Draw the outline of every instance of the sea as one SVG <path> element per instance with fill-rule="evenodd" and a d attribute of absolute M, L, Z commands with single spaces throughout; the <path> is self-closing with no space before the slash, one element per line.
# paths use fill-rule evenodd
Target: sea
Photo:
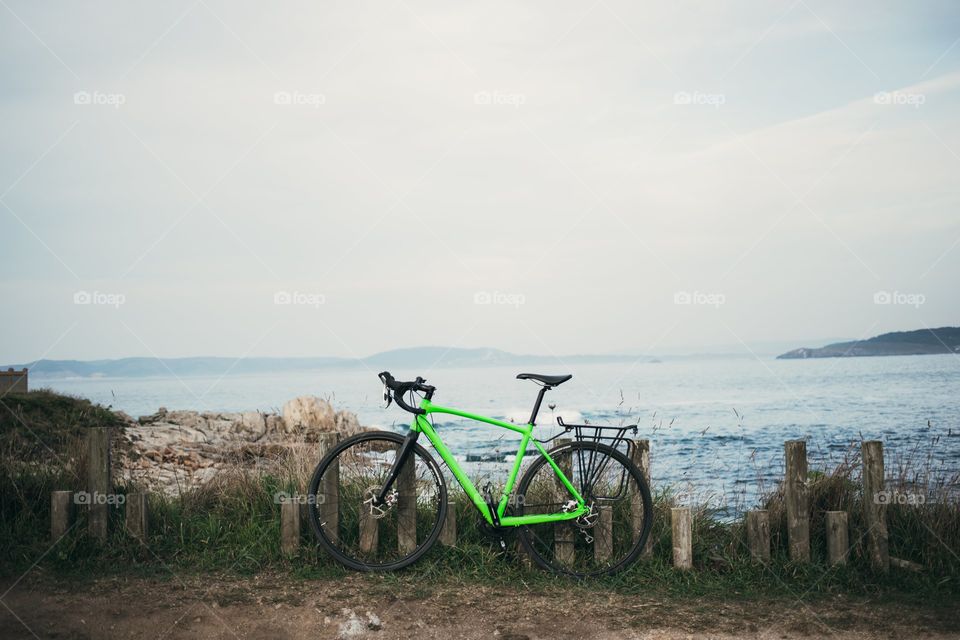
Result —
<path fill-rule="evenodd" d="M 883 440 L 888 476 L 916 475 L 918 483 L 954 478 L 960 466 L 960 356 L 946 355 L 787 360 L 764 357 L 690 357 L 662 361 L 540 366 L 535 373 L 573 374 L 573 379 L 547 393 L 537 423 L 536 436 L 545 440 L 561 432 L 555 421 L 638 427 L 626 435 L 650 440 L 653 492 L 671 492 L 679 502 L 704 506 L 721 513 L 738 513 L 753 507 L 782 479 L 784 441 L 805 439 L 811 470 L 829 470 L 854 459 L 862 440 Z M 208 411 L 279 410 L 287 400 L 304 394 L 329 399 L 336 408 L 355 412 L 363 425 L 401 432 L 407 429 L 411 416 L 395 406 L 383 409 L 381 385 L 374 370 L 354 367 L 270 374 L 188 377 L 31 379 L 32 384 L 83 397 L 135 416 L 153 414 L 159 407 Z M 393 375 L 400 380 L 422 376 L 437 388 L 433 403 L 519 423 L 526 423 L 538 389 L 534 384 L 516 379 L 517 367 L 491 367 L 394 370 Z M 506 430 L 445 415 L 433 416 L 438 433 L 475 478 L 503 478 L 518 451 L 519 435 Z"/>

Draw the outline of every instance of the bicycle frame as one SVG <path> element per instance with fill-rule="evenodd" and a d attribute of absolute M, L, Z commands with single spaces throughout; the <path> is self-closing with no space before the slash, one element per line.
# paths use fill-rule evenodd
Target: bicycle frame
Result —
<path fill-rule="evenodd" d="M 590 512 L 581 495 L 547 452 L 540 442 L 532 437 L 534 425 L 529 423 L 523 426 L 478 415 L 452 408 L 438 406 L 423 398 L 419 407 L 426 413 L 415 416 L 410 428 L 413 431 L 424 434 L 444 461 L 460 485 L 487 522 L 492 525 L 496 523 L 503 527 L 531 525 L 571 520 Z M 509 475 L 501 498 L 494 513 L 443 442 L 426 416 L 434 413 L 452 415 L 510 430 L 522 436 L 515 461 Z M 511 493 L 514 487 L 524 456 L 531 441 L 544 457 L 563 485 L 577 503 L 577 508 L 568 512 L 511 516 L 505 515 Z"/>

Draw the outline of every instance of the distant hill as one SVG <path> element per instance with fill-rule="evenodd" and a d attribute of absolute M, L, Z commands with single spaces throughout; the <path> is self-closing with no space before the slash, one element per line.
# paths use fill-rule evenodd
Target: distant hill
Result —
<path fill-rule="evenodd" d="M 0 368 L 29 368 L 31 376 L 56 378 L 73 377 L 111 377 L 196 376 L 232 374 L 250 374 L 301 371 L 331 368 L 367 367 L 379 370 L 392 368 L 413 371 L 434 367 L 525 366 L 549 366 L 551 372 L 566 373 L 561 362 L 568 365 L 603 362 L 629 362 L 652 359 L 645 356 L 617 355 L 576 355 L 559 357 L 523 355 L 487 348 L 470 349 L 441 347 L 415 347 L 382 352 L 364 358 L 304 357 L 285 358 L 255 357 L 241 359 L 218 357 L 159 358 L 136 357 L 107 360 L 42 360 L 25 363 L 4 365 Z"/>
<path fill-rule="evenodd" d="M 799 348 L 779 355 L 777 359 L 790 359 L 879 356 L 941 354 L 950 353 L 960 353 L 960 327 L 940 327 L 942 328 L 887 333 L 865 340 L 833 343 L 819 348 Z"/>

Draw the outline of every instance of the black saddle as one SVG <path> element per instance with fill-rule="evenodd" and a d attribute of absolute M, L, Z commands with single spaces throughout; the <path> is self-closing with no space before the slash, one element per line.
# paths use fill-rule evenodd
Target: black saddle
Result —
<path fill-rule="evenodd" d="M 557 386 L 569 380 L 573 377 L 571 374 L 565 375 L 545 375 L 529 373 L 522 373 L 517 375 L 517 379 L 526 380 L 528 379 L 537 381 L 549 387 Z"/>

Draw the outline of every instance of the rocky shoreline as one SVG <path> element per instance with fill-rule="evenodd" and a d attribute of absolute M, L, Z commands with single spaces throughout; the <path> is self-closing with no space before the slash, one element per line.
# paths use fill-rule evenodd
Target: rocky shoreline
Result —
<path fill-rule="evenodd" d="M 119 458 L 120 476 L 127 484 L 172 495 L 203 486 L 224 470 L 241 468 L 252 470 L 279 462 L 295 447 L 317 442 L 323 433 L 336 432 L 348 436 L 363 430 L 355 414 L 344 410 L 336 410 L 327 400 L 314 396 L 301 396 L 285 403 L 280 413 L 254 411 L 238 412 L 203 412 L 160 408 L 156 413 L 136 419 L 120 414 L 127 424 L 122 435 L 127 444 Z"/>

